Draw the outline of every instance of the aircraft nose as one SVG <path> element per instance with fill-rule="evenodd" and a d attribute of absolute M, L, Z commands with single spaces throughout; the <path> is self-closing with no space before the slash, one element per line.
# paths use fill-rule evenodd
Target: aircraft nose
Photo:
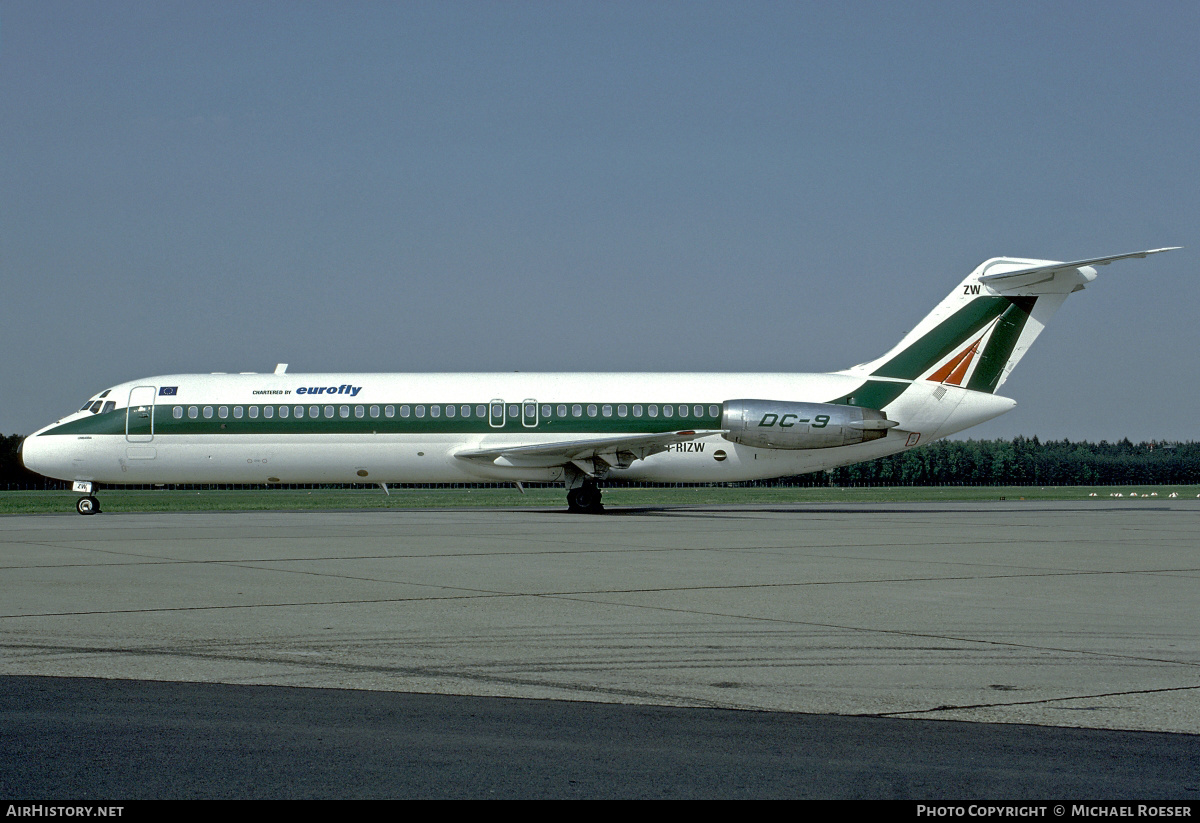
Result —
<path fill-rule="evenodd" d="M 24 449 L 26 438 L 22 438 L 17 447 L 17 457 L 23 468 L 28 470 L 28 466 L 25 464 L 24 455 Z"/>
<path fill-rule="evenodd" d="M 19 458 L 23 466 L 29 471 L 44 477 L 69 480 L 76 477 L 79 472 L 85 470 L 92 456 L 91 447 L 91 440 L 80 441 L 73 437 L 56 436 L 53 432 L 57 424 L 52 425 L 31 434 L 24 438 L 19 447 Z"/>
<path fill-rule="evenodd" d="M 18 444 L 17 455 L 21 464 L 27 471 L 47 477 L 46 471 L 47 467 L 45 449 L 41 447 L 36 435 L 28 435 Z"/>

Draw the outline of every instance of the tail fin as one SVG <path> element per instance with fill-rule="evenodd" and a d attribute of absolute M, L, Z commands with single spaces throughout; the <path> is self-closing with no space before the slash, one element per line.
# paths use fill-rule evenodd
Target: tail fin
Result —
<path fill-rule="evenodd" d="M 1097 276 L 1095 267 L 1128 258 L 1140 258 L 1179 247 L 1172 247 L 1080 261 L 1064 262 L 1010 258 L 993 258 L 980 265 L 888 353 L 875 360 L 852 368 L 846 373 L 871 377 L 929 381 L 992 394 L 1000 387 L 1068 295 L 1083 288 Z"/>

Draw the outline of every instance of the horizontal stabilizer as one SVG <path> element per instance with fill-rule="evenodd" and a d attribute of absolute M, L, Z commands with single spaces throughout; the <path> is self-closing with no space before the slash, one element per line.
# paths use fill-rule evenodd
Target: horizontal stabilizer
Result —
<path fill-rule="evenodd" d="M 1144 258 L 1149 255 L 1178 249 L 1182 247 L 1168 247 L 1106 257 L 1070 262 L 1059 262 L 992 274 L 983 274 L 978 277 L 979 282 L 991 285 L 1004 286 L 1009 282 L 1039 274 L 1044 277 L 1051 277 L 1060 272 L 1084 267 L 1105 265 L 1118 260 L 1134 258 Z"/>

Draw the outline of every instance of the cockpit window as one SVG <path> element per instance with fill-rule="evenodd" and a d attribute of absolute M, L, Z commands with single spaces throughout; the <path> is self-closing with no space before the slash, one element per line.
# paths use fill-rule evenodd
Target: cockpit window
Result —
<path fill-rule="evenodd" d="M 113 411 L 115 408 L 115 401 L 110 401 L 105 402 L 102 408 L 102 413 L 107 413 Z"/>
<path fill-rule="evenodd" d="M 91 406 L 94 401 L 90 398 L 80 409 L 80 411 L 85 411 L 89 410 Z"/>
<path fill-rule="evenodd" d="M 111 390 L 105 390 L 105 391 L 101 393 L 98 397 L 101 399 L 107 397 Z"/>

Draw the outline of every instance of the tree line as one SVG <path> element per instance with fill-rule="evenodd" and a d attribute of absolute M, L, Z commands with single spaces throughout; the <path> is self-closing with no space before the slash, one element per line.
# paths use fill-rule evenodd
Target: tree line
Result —
<path fill-rule="evenodd" d="M 1083 485 L 1159 485 L 1200 484 L 1200 443 L 1194 442 L 1099 442 L 1045 441 L 1019 436 L 1011 440 L 943 440 L 875 460 L 816 473 L 761 482 L 754 485 L 850 486 L 1023 485 L 1058 486 Z M 45 478 L 24 469 L 17 453 L 21 435 L 0 436 L 0 489 L 62 489 L 70 484 Z"/>
<path fill-rule="evenodd" d="M 942 440 L 872 461 L 821 472 L 812 478 L 819 485 L 847 486 L 1026 485 L 1051 486 L 1153 484 L 1157 485 L 1200 484 L 1200 442 L 1131 442 L 1128 438 L 1115 442 L 1040 441 L 1038 437 L 1019 436 L 1011 440 Z"/>

